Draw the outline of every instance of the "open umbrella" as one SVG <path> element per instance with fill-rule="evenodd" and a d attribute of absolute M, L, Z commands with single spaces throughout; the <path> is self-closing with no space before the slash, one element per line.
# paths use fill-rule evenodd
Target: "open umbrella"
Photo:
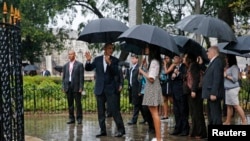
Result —
<path fill-rule="evenodd" d="M 207 56 L 205 48 L 199 44 L 199 43 L 194 40 L 187 37 L 185 36 L 177 35 L 172 37 L 174 38 L 174 39 L 176 43 L 179 48 L 180 52 L 184 53 L 188 53 L 192 54 L 196 56 L 201 56 L 205 62 L 209 62 L 209 60 Z"/>
<path fill-rule="evenodd" d="M 236 43 L 236 38 L 234 33 L 231 27 L 225 22 L 224 21 L 217 18 L 205 15 L 199 14 L 194 14 L 196 15 L 191 15 L 184 18 L 175 25 L 178 28 L 184 31 L 188 31 L 189 32 L 198 34 L 202 35 L 206 37 L 215 37 L 222 40 L 227 41 L 235 41 Z"/>
<path fill-rule="evenodd" d="M 230 43 L 226 42 L 221 42 L 223 43 L 218 43 L 217 45 L 221 53 L 228 54 L 230 54 L 242 57 L 249 58 L 250 58 L 250 54 L 246 53 L 244 54 L 238 53 L 238 52 L 226 49 L 224 48 Z"/>
<path fill-rule="evenodd" d="M 55 66 L 54 69 L 60 73 L 62 73 L 63 69 L 63 66 Z"/>
<path fill-rule="evenodd" d="M 37 66 L 29 64 L 30 65 L 26 65 L 23 69 L 25 71 L 35 71 L 39 69 Z"/>
<path fill-rule="evenodd" d="M 129 45 L 129 44 L 134 45 L 133 48 L 134 50 L 138 50 L 138 53 L 142 52 L 144 47 L 147 45 L 145 44 L 149 44 L 157 46 L 161 48 L 161 53 L 164 54 L 168 54 L 170 53 L 175 54 L 179 54 L 180 53 L 178 48 L 172 36 L 170 35 L 164 30 L 158 27 L 150 25 L 144 24 L 140 24 L 142 25 L 136 25 L 130 28 L 123 33 L 118 37 L 118 40 L 123 41 L 124 41 Z M 128 47 L 132 47 L 133 46 L 126 46 Z M 125 49 L 128 51 L 129 51 L 129 49 Z"/>
<path fill-rule="evenodd" d="M 114 19 L 108 18 L 101 18 L 99 19 L 93 20 L 88 23 L 82 31 L 79 36 L 77 40 L 81 40 L 90 43 L 105 43 L 114 42 L 116 41 L 118 36 L 126 30 L 129 28 L 123 23 Z"/>
<path fill-rule="evenodd" d="M 142 53 L 142 48 L 139 47 L 135 45 L 130 43 L 122 42 L 123 43 L 119 43 L 121 44 L 119 45 L 121 50 L 128 52 L 134 53 L 134 54 L 138 55 L 142 55 L 143 51 Z"/>
<path fill-rule="evenodd" d="M 237 37 L 237 41 L 236 43 L 232 42 L 230 42 L 226 45 L 224 49 L 234 51 L 242 54 L 246 53 L 250 53 L 250 35 L 244 35 L 246 36 L 241 36 Z"/>

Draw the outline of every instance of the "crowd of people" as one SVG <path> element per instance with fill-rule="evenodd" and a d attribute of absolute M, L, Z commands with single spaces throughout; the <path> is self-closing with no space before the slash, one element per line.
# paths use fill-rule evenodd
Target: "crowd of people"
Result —
<path fill-rule="evenodd" d="M 131 67 L 125 76 L 128 80 L 129 98 L 130 102 L 133 106 L 133 113 L 131 119 L 127 124 L 132 126 L 137 124 L 140 112 L 143 120 L 138 123 L 143 124 L 147 123 L 148 127 L 148 132 L 155 134 L 154 141 L 161 141 L 161 121 L 169 119 L 169 105 L 173 103 L 173 111 L 175 124 L 174 129 L 170 134 L 176 136 L 188 136 L 196 139 L 207 138 L 207 125 L 230 125 L 231 121 L 233 108 L 238 112 L 243 125 L 247 124 L 247 120 L 243 110 L 239 104 L 239 100 L 238 96 L 240 88 L 239 79 L 239 70 L 235 55 L 229 55 L 221 56 L 217 46 L 211 46 L 206 53 L 210 63 L 205 64 L 205 62 L 201 56 L 197 56 L 191 53 L 186 53 L 173 56 L 164 55 L 163 59 L 159 47 L 147 45 L 144 50 L 145 57 L 141 57 L 135 54 L 130 54 Z M 63 91 L 67 94 L 68 102 L 69 118 L 68 125 L 76 122 L 81 125 L 82 118 L 81 93 L 83 90 L 83 76 L 84 69 L 87 71 L 95 71 L 95 84 L 94 93 L 96 97 L 97 105 L 97 112 L 100 131 L 95 137 L 107 136 L 106 124 L 105 122 L 107 110 L 113 118 L 117 128 L 117 132 L 114 137 L 121 137 L 126 134 L 124 123 L 120 110 L 120 92 L 123 87 L 123 77 L 121 69 L 119 67 L 119 59 L 113 56 L 114 46 L 112 43 L 106 43 L 103 48 L 105 54 L 95 57 L 93 60 L 90 53 L 86 51 L 85 56 L 87 60 L 85 65 L 75 60 L 75 51 L 69 51 L 69 62 L 64 65 L 63 70 Z M 224 122 L 222 116 L 222 103 L 223 98 L 227 107 L 227 116 Z M 204 101 L 206 101 L 207 109 L 207 113 L 203 110 Z M 74 114 L 74 100 L 76 104 L 76 117 Z"/>

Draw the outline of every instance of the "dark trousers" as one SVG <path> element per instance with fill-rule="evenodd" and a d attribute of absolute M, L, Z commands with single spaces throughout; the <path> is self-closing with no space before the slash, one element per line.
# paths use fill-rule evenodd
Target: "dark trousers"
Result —
<path fill-rule="evenodd" d="M 131 121 L 131 122 L 136 123 L 137 123 L 138 118 L 139 114 L 140 111 L 144 120 L 145 120 L 145 116 L 142 104 L 143 96 L 143 95 L 139 96 L 138 96 L 136 101 L 138 101 L 134 104 L 133 115 Z"/>
<path fill-rule="evenodd" d="M 145 115 L 145 119 L 148 124 L 149 130 L 155 130 L 152 116 L 150 111 L 148 107 L 149 106 L 143 105 L 143 111 Z"/>
<path fill-rule="evenodd" d="M 99 125 L 101 129 L 101 133 L 106 133 L 106 126 L 105 122 L 106 116 L 105 117 L 106 110 L 106 106 L 105 105 L 107 101 L 107 105 L 110 112 L 111 113 L 117 127 L 117 130 L 122 133 L 125 133 L 125 129 L 122 117 L 120 111 L 120 109 L 118 105 L 118 101 L 119 97 L 113 88 L 113 90 L 112 90 L 104 88 L 104 90 L 102 94 L 100 95 L 96 95 L 97 104 L 98 116 Z"/>
<path fill-rule="evenodd" d="M 197 91 L 199 92 L 196 92 L 196 96 L 197 97 L 193 98 L 189 95 L 189 102 L 188 100 L 189 105 L 189 109 L 191 117 L 192 124 L 191 125 L 190 135 L 193 137 L 198 136 L 205 138 L 207 137 L 207 132 L 205 120 L 203 108 L 203 100 L 201 96 L 201 91 Z"/>
<path fill-rule="evenodd" d="M 216 101 L 207 100 L 207 104 L 208 116 L 208 125 L 222 125 L 222 113 L 221 100 L 219 99 L 214 100 Z"/>
<path fill-rule="evenodd" d="M 112 115 L 108 107 L 108 104 L 106 102 L 106 113 L 107 117 L 111 117 Z M 120 96 L 121 98 L 120 94 L 122 93 L 118 92 L 118 97 L 117 101 L 119 106 L 118 105 L 119 108 L 119 112 L 120 110 Z"/>
<path fill-rule="evenodd" d="M 175 126 L 174 132 L 181 133 L 189 133 L 189 130 L 190 126 L 189 128 L 188 115 L 189 115 L 188 102 L 187 95 L 180 94 L 182 95 L 178 96 L 175 96 L 175 94 L 174 92 L 173 99 L 173 108 L 174 112 L 175 122 L 176 123 Z"/>
<path fill-rule="evenodd" d="M 82 97 L 81 93 L 77 92 L 74 92 L 72 88 L 70 86 L 67 92 L 67 98 L 68 106 L 69 118 L 71 121 L 75 121 L 74 110 L 74 102 L 75 100 L 76 110 L 76 116 L 77 120 L 82 120 L 83 115 L 82 112 L 82 108 L 81 97 Z"/>

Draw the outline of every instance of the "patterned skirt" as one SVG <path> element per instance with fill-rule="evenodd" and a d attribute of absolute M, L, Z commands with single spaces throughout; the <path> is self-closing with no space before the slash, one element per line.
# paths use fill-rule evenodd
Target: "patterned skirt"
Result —
<path fill-rule="evenodd" d="M 162 91 L 159 78 L 157 77 L 153 83 L 152 83 L 147 80 L 145 88 L 145 92 L 143 100 L 142 105 L 153 106 L 157 106 L 162 105 L 163 102 Z"/>

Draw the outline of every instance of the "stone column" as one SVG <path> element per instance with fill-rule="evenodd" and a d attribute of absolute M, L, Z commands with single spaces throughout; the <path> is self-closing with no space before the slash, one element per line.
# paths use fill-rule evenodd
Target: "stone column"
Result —
<path fill-rule="evenodd" d="M 45 55 L 45 63 L 46 69 L 50 71 L 51 73 L 51 75 L 53 75 L 52 72 L 52 68 L 53 70 L 52 65 L 52 59 L 51 55 L 47 55 L 46 57 Z"/>

